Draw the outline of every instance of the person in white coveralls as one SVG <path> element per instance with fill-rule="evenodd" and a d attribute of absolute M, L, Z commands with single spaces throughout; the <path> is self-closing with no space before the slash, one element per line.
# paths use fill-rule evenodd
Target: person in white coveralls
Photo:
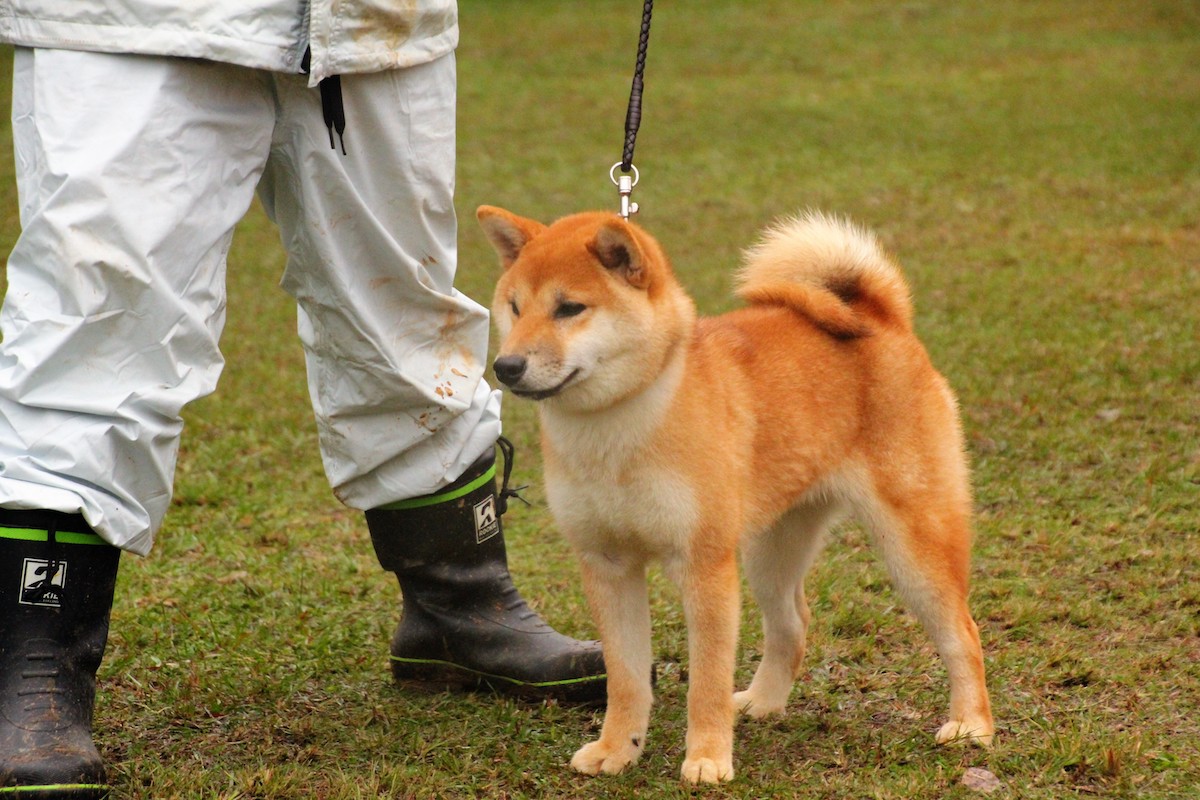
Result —
<path fill-rule="evenodd" d="M 225 311 L 224 269 L 232 232 L 256 193 L 280 230 L 289 258 L 282 285 L 295 298 L 323 464 L 337 498 L 364 512 L 380 564 L 398 575 L 404 609 L 389 651 L 396 680 L 592 700 L 604 697 L 605 677 L 599 645 L 557 634 L 526 605 L 510 579 L 499 520 L 506 492 L 495 487 L 500 395 L 484 382 L 488 329 L 486 310 L 454 289 L 457 232 L 454 211 L 456 5 L 450 0 L 334 2 L 330 0 L 0 0 L 0 41 L 15 45 L 12 121 L 22 232 L 7 262 L 8 288 L 0 318 L 0 796 L 97 798 L 108 792 L 102 760 L 91 738 L 96 673 L 104 650 L 120 551 L 146 554 L 169 506 L 184 404 L 214 390 L 223 363 L 218 347 Z"/>

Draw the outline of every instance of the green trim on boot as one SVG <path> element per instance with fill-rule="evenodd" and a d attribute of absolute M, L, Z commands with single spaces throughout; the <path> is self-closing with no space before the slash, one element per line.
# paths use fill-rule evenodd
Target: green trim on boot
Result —
<path fill-rule="evenodd" d="M 449 662 L 432 659 L 409 658 L 391 655 L 390 659 L 393 665 L 393 672 L 407 675 L 411 681 L 418 682 L 433 669 L 442 669 L 447 677 L 438 680 L 426 681 L 433 684 L 464 685 L 474 683 L 480 686 L 493 685 L 504 687 L 511 686 L 520 694 L 520 689 L 530 689 L 535 696 L 543 690 L 562 689 L 569 693 L 577 688 L 585 690 L 603 676 L 590 675 L 559 680 L 531 681 L 475 670 Z M 503 689 L 494 689 L 502 693 Z"/>
<path fill-rule="evenodd" d="M 0 798 L 16 798 L 16 800 L 104 800 L 109 797 L 110 788 L 107 784 L 64 783 L 34 786 L 0 787 Z"/>
<path fill-rule="evenodd" d="M 24 541 L 43 542 L 49 542 L 49 530 L 33 528 L 0 527 L 0 539 L 11 539 Z M 57 543 L 64 544 L 111 546 L 105 540 L 93 533 L 79 533 L 68 531 L 58 531 L 55 535 Z"/>
<path fill-rule="evenodd" d="M 457 488 L 449 488 L 438 493 L 396 502 L 379 507 L 381 511 L 404 510 L 422 508 L 452 501 L 469 494 L 495 479 L 496 471 L 494 462 L 485 473 Z"/>

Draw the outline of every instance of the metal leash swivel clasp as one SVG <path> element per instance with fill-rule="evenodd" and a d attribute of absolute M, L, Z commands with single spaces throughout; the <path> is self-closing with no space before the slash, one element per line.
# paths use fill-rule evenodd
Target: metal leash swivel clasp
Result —
<path fill-rule="evenodd" d="M 626 173 L 617 176 L 616 172 L 618 168 L 622 167 L 622 162 L 617 162 L 610 170 L 610 179 L 617 186 L 620 197 L 620 216 L 627 221 L 630 216 L 638 213 L 639 207 L 637 203 L 631 201 L 632 191 L 639 181 L 639 174 L 637 168 L 630 164 L 632 174 Z"/>

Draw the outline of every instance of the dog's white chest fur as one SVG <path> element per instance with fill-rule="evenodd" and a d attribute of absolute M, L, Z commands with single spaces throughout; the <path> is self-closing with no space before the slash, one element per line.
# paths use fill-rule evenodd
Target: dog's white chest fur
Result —
<path fill-rule="evenodd" d="M 551 507 L 564 532 L 576 547 L 585 551 L 606 551 L 616 544 L 634 547 L 651 555 L 668 558 L 677 553 L 696 527 L 699 517 L 694 492 L 678 473 L 667 470 L 643 468 L 618 475 L 547 473 L 547 489 Z"/>
<path fill-rule="evenodd" d="M 683 474 L 653 455 L 654 434 L 663 421 L 682 372 L 683 358 L 677 358 L 657 382 L 637 398 L 611 409 L 578 416 L 547 411 L 542 414 L 542 428 L 558 457 L 556 464 L 547 464 L 546 485 L 551 508 L 562 529 L 578 549 L 604 551 L 617 541 L 665 558 L 677 552 L 700 522 L 695 493 Z"/>

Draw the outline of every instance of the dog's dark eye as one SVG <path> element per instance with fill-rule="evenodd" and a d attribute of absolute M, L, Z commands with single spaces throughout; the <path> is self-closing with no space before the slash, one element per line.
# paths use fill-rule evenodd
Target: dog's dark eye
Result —
<path fill-rule="evenodd" d="M 581 303 L 573 302 L 561 302 L 556 308 L 554 314 L 555 318 L 562 319 L 577 316 L 585 311 L 587 306 Z"/>
<path fill-rule="evenodd" d="M 520 317 L 520 310 L 515 300 L 510 302 L 510 308 L 512 313 L 514 317 Z"/>

